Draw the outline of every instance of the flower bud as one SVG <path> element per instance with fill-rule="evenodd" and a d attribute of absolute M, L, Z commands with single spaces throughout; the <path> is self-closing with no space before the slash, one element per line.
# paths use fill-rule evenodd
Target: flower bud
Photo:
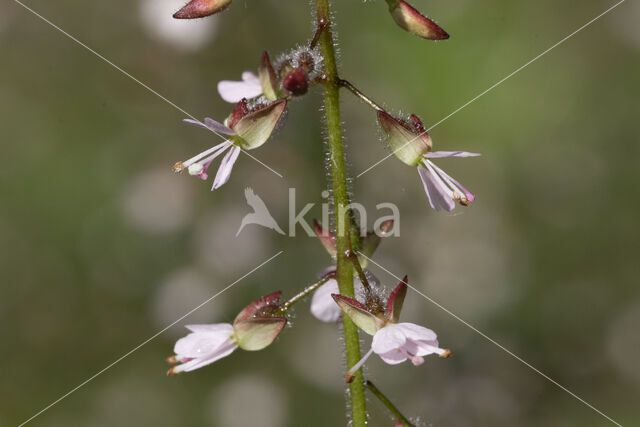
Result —
<path fill-rule="evenodd" d="M 335 257 L 337 253 L 336 242 L 336 238 L 335 233 L 325 229 L 320 225 L 318 221 L 314 219 L 314 230 L 316 234 L 320 241 L 331 257 Z"/>
<path fill-rule="evenodd" d="M 258 73 L 264 96 L 270 101 L 275 101 L 278 97 L 278 85 L 277 76 L 274 70 L 268 54 L 265 50 L 262 57 L 258 70 Z"/>
<path fill-rule="evenodd" d="M 410 118 L 410 123 L 397 119 L 384 111 L 378 111 L 378 120 L 383 131 L 387 139 L 388 144 L 395 155 L 406 164 L 412 166 L 418 166 L 422 160 L 424 154 L 431 150 L 432 144 L 430 137 L 424 129 L 422 123 L 418 117 L 413 114 Z"/>
<path fill-rule="evenodd" d="M 386 237 L 390 233 L 394 226 L 394 219 L 386 220 L 380 225 L 379 230 L 369 231 L 366 236 L 362 238 L 361 245 L 361 252 L 366 256 L 362 257 L 359 257 L 361 265 L 364 268 L 368 262 L 368 258 L 372 256 L 378 247 L 383 237 Z"/>
<path fill-rule="evenodd" d="M 176 19 L 192 19 L 205 17 L 220 12 L 229 6 L 232 0 L 192 0 L 172 16 Z"/>
<path fill-rule="evenodd" d="M 422 15 L 420 12 L 403 0 L 387 0 L 389 6 L 389 10 L 393 18 L 398 25 L 405 30 L 419 37 L 431 40 L 439 40 L 448 39 L 449 35 L 440 27 L 430 19 Z"/>
<path fill-rule="evenodd" d="M 237 135 L 231 138 L 241 147 L 247 149 L 254 149 L 264 144 L 270 137 L 283 114 L 287 105 L 287 100 L 281 99 L 249 112 L 236 121 L 238 115 L 242 114 L 244 109 L 236 113 L 237 106 L 229 119 L 229 127 L 235 131 Z"/>
<path fill-rule="evenodd" d="M 243 349 L 249 351 L 261 350 L 271 344 L 287 324 L 287 318 L 274 315 L 279 312 L 281 291 L 279 291 L 263 297 L 253 302 L 246 307 L 237 315 L 233 325 L 234 333 L 238 346 Z"/>
<path fill-rule="evenodd" d="M 309 78 L 307 73 L 304 68 L 300 67 L 292 70 L 286 75 L 283 81 L 282 85 L 286 92 L 291 95 L 295 96 L 299 96 L 303 95 L 307 92 L 309 84 L 308 80 Z"/>

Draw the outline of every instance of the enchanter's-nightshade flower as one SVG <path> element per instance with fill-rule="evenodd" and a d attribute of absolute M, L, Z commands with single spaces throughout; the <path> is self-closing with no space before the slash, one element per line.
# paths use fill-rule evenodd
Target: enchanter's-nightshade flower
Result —
<path fill-rule="evenodd" d="M 464 206 L 470 205 L 475 198 L 473 194 L 432 162 L 431 158 L 460 157 L 471 157 L 480 156 L 480 154 L 461 151 L 441 151 L 431 152 L 432 142 L 421 121 L 417 116 L 411 115 L 408 121 L 398 119 L 383 111 L 378 111 L 378 120 L 393 153 L 404 163 L 411 166 L 417 167 L 419 175 L 422 181 L 431 207 L 437 211 L 443 208 L 448 211 L 454 210 L 456 202 Z"/>
<path fill-rule="evenodd" d="M 419 37 L 431 40 L 442 40 L 450 38 L 448 34 L 432 20 L 424 16 L 417 10 L 404 0 L 387 0 L 390 12 L 395 22 L 403 29 Z"/>
<path fill-rule="evenodd" d="M 203 367 L 231 354 L 235 349 L 239 348 L 249 351 L 261 350 L 271 344 L 286 325 L 287 318 L 277 315 L 280 305 L 281 292 L 276 292 L 251 303 L 240 312 L 232 324 L 226 323 L 198 325 L 186 325 L 191 333 L 177 341 L 174 347 L 174 355 L 166 359 L 169 363 L 178 364 L 167 371 L 167 375 L 175 375 L 181 372 L 188 372 Z"/>
<path fill-rule="evenodd" d="M 232 0 L 192 0 L 172 16 L 177 19 L 189 19 L 202 18 L 222 11 L 230 5 Z"/>
<path fill-rule="evenodd" d="M 382 360 L 389 364 L 397 364 L 409 359 L 416 366 L 424 362 L 423 356 L 431 354 L 437 354 L 441 357 L 447 357 L 451 354 L 450 350 L 439 348 L 436 334 L 430 329 L 410 323 L 398 323 L 399 317 L 407 290 L 407 278 L 406 275 L 402 282 L 391 292 L 384 307 L 374 296 L 367 297 L 367 306 L 354 299 L 348 298 L 338 294 L 332 294 L 333 298 L 343 311 L 361 329 L 373 337 L 372 346 L 362 359 L 347 372 L 347 382 L 351 381 L 355 372 L 361 367 L 372 353 L 378 354 Z"/>
<path fill-rule="evenodd" d="M 246 99 L 242 99 L 236 106 L 229 117 L 222 124 L 210 118 L 205 118 L 203 123 L 189 119 L 183 119 L 187 123 L 201 127 L 216 133 L 228 135 L 229 139 L 185 161 L 176 163 L 173 167 L 174 172 L 181 172 L 186 169 L 190 175 L 197 176 L 204 180 L 208 179 L 207 171 L 213 160 L 223 153 L 227 152 L 219 167 L 212 186 L 212 190 L 219 188 L 228 181 L 233 167 L 242 149 L 250 150 L 260 147 L 268 140 L 286 109 L 287 101 L 283 99 L 266 104 L 262 104 L 249 108 Z"/>

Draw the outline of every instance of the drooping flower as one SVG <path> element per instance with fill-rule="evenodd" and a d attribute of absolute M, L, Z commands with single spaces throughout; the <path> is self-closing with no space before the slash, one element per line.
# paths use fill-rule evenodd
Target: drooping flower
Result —
<path fill-rule="evenodd" d="M 480 154 L 460 151 L 456 152 L 441 151 L 424 154 L 422 163 L 418 167 L 418 172 L 423 184 L 431 207 L 437 211 L 441 208 L 450 211 L 454 209 L 456 201 L 464 206 L 468 206 L 474 201 L 475 197 L 473 194 L 431 161 L 430 158 L 461 157 L 471 157 L 480 156 Z"/>
<path fill-rule="evenodd" d="M 464 206 L 468 206 L 474 201 L 475 197 L 471 192 L 437 166 L 429 159 L 451 157 L 471 157 L 480 156 L 480 154 L 461 151 L 441 151 L 431 152 L 432 142 L 421 121 L 417 116 L 411 115 L 407 121 L 398 119 L 383 111 L 378 111 L 378 120 L 394 155 L 406 164 L 417 168 L 431 207 L 437 211 L 442 208 L 448 211 L 453 210 L 457 202 Z"/>
<path fill-rule="evenodd" d="M 347 372 L 346 378 L 349 383 L 355 373 L 373 353 L 378 354 L 382 360 L 389 364 L 400 364 L 409 358 L 416 367 L 424 362 L 423 356 L 431 354 L 437 354 L 441 357 L 448 357 L 451 353 L 448 349 L 440 349 L 435 332 L 427 328 L 411 323 L 398 323 L 399 317 L 407 290 L 407 279 L 406 275 L 402 282 L 392 291 L 384 305 L 376 302 L 369 298 L 366 305 L 354 299 L 348 298 L 338 294 L 332 294 L 333 298 L 343 311 L 361 329 L 373 337 L 372 346 L 362 359 Z"/>
<path fill-rule="evenodd" d="M 166 359 L 169 363 L 178 364 L 167 371 L 167 375 L 175 375 L 181 372 L 188 372 L 203 367 L 231 354 L 235 349 L 239 348 L 249 351 L 261 350 L 271 344 L 286 325 L 287 319 L 279 315 L 280 300 L 281 292 L 274 292 L 251 303 L 240 312 L 232 324 L 227 323 L 196 325 L 186 325 L 191 333 L 177 341 L 174 347 L 174 355 Z"/>
<path fill-rule="evenodd" d="M 180 363 L 169 370 L 167 374 L 172 375 L 182 372 L 188 372 L 202 367 L 212 363 L 232 353 L 238 346 L 234 336 L 234 332 L 233 325 L 227 323 L 200 325 L 187 325 L 186 328 L 193 332 L 177 341 L 174 347 L 174 355 L 167 360 L 171 363 Z"/>
<path fill-rule="evenodd" d="M 287 101 L 283 99 L 249 109 L 246 99 L 242 99 L 236 106 L 230 116 L 226 119 L 224 125 L 210 118 L 205 118 L 204 123 L 189 119 L 183 119 L 187 123 L 201 127 L 218 134 L 226 134 L 229 139 L 208 149 L 201 153 L 185 161 L 176 163 L 173 167 L 174 172 L 181 172 L 186 169 L 190 175 L 197 176 L 203 180 L 208 178 L 207 170 L 213 161 L 223 153 L 227 152 L 220 164 L 212 186 L 212 190 L 219 188 L 228 181 L 233 167 L 242 149 L 249 150 L 260 147 L 268 140 L 286 109 Z"/>

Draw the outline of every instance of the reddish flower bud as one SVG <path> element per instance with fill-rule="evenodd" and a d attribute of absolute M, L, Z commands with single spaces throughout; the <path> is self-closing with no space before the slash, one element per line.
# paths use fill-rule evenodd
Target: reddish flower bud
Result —
<path fill-rule="evenodd" d="M 286 75 L 283 81 L 282 85 L 286 92 L 294 96 L 298 96 L 303 95 L 307 92 L 309 84 L 308 80 L 309 78 L 307 73 L 304 68 L 300 67 L 292 70 Z"/>
<path fill-rule="evenodd" d="M 205 17 L 220 12 L 229 6 L 232 0 L 192 0 L 181 9 L 173 15 L 174 18 L 179 19 L 192 19 Z"/>
<path fill-rule="evenodd" d="M 403 0 L 387 0 L 389 6 L 389 10 L 393 18 L 398 25 L 405 30 L 419 37 L 431 40 L 439 40 L 448 39 L 449 35 L 440 27 L 430 19 L 422 15 L 419 11 Z"/>

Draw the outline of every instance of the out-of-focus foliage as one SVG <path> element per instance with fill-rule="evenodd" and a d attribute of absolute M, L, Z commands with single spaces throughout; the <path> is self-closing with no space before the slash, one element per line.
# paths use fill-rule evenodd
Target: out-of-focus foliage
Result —
<path fill-rule="evenodd" d="M 285 176 L 280 178 L 245 155 L 240 157 L 229 183 L 212 194 L 209 183 L 171 173 L 171 165 L 218 142 L 214 136 L 180 123 L 184 115 L 11 1 L 0 4 L 0 119 L 2 123 L 0 183 L 0 237 L 2 252 L 0 424 L 15 426 L 280 250 L 285 253 L 40 416 L 36 422 L 42 426 L 106 425 L 324 426 L 344 423 L 343 370 L 338 330 L 311 317 L 306 303 L 296 306 L 296 316 L 274 345 L 259 353 L 240 352 L 198 372 L 167 379 L 165 361 L 185 323 L 230 321 L 246 303 L 279 288 L 291 296 L 330 263 L 320 243 L 300 231 L 295 239 L 250 225 L 235 239 L 242 216 L 249 212 L 242 190 L 249 185 L 261 196 L 281 225 L 286 225 L 289 186 L 297 189 L 297 204 L 317 203 L 308 218 L 319 217 L 326 172 L 317 92 L 291 103 L 287 124 L 271 142 L 251 153 Z M 446 214 L 431 211 L 415 170 L 392 158 L 352 182 L 356 199 L 370 208 L 370 226 L 376 203 L 393 202 L 401 208 L 401 237 L 385 239 L 374 259 L 400 277 L 406 273 L 414 285 L 623 424 L 637 425 L 640 388 L 639 192 L 638 95 L 640 88 L 638 5 L 630 0 L 431 131 L 435 149 L 483 152 L 483 158 L 439 162 L 478 196 L 474 205 Z M 435 18 L 452 37 L 444 42 L 426 42 L 397 29 L 382 2 L 335 2 L 343 75 L 389 110 L 418 113 L 427 128 L 613 4 L 606 2 L 413 1 L 415 7 Z M 223 119 L 231 107 L 216 96 L 216 83 L 257 67 L 263 49 L 274 55 L 306 41 L 312 33 L 308 1 L 236 1 L 225 13 L 205 20 L 174 22 L 169 16 L 185 2 L 178 0 L 88 2 L 29 0 L 31 7 L 195 116 Z M 430 359 L 422 366 L 386 366 L 372 357 L 366 372 L 405 412 L 435 425 L 605 426 L 604 419 L 418 295 L 408 293 L 402 318 L 432 327 L 455 355 L 448 360 Z M 345 92 L 343 104 L 351 172 L 357 174 L 386 155 L 374 114 Z M 375 425 L 385 425 L 387 415 L 377 401 L 369 401 Z M 398 281 L 372 266 L 382 282 L 393 287 Z"/>

